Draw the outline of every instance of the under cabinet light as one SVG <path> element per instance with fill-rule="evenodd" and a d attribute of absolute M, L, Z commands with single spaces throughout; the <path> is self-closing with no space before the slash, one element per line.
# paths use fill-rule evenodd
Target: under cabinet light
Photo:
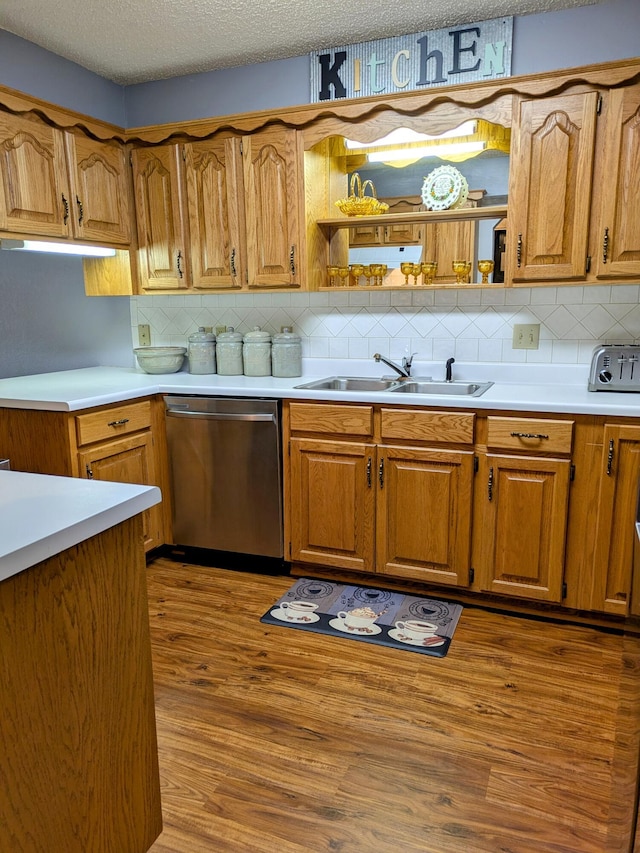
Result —
<path fill-rule="evenodd" d="M 486 149 L 486 142 L 463 142 L 444 145 L 434 145 L 415 148 L 392 149 L 385 151 L 371 152 L 366 155 L 369 162 L 381 162 L 386 163 L 392 161 L 415 161 L 423 157 L 434 156 L 445 158 L 450 155 L 456 155 L 478 153 Z"/>
<path fill-rule="evenodd" d="M 357 149 L 391 145 L 398 145 L 452 138 L 464 137 L 476 133 L 477 125 L 476 120 L 469 120 L 457 127 L 439 134 L 433 135 L 414 131 L 408 128 L 399 128 L 382 137 L 371 142 L 364 143 L 349 139 L 345 139 L 345 145 L 347 149 Z"/>
<path fill-rule="evenodd" d="M 39 241 L 0 239 L 0 249 L 6 250 L 64 254 L 94 257 L 106 257 L 115 256 L 117 250 L 105 247 L 77 244 L 70 244 Z"/>

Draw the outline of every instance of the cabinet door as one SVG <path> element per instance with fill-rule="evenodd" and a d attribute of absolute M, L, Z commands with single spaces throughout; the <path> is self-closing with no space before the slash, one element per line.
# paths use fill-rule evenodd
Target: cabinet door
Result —
<path fill-rule="evenodd" d="M 352 247 L 363 247 L 380 246 L 383 242 L 383 237 L 380 227 L 371 225 L 362 225 L 360 226 L 355 226 L 349 229 L 349 245 Z"/>
<path fill-rule="evenodd" d="M 243 154 L 246 212 L 248 283 L 253 288 L 299 286 L 304 258 L 304 246 L 302 237 L 303 207 L 304 200 L 301 187 L 302 153 L 296 130 L 268 129 L 243 138 Z"/>
<path fill-rule="evenodd" d="M 185 145 L 185 160 L 188 210 L 190 231 L 190 257 L 193 287 L 198 289 L 241 288 L 245 280 L 245 232 L 243 180 L 239 138 L 193 142 Z"/>
<path fill-rule="evenodd" d="M 75 236 L 81 239 L 128 246 L 131 238 L 129 172 L 125 148 L 117 142 L 100 142 L 78 133 L 70 134 L 66 136 L 72 184 L 71 217 Z"/>
<path fill-rule="evenodd" d="M 183 188 L 181 155 L 178 144 L 136 149 L 132 150 L 132 160 L 139 250 L 138 255 L 141 286 L 144 290 L 180 290 L 188 288 L 189 284 L 185 253 L 186 231 L 183 215 Z"/>
<path fill-rule="evenodd" d="M 490 455 L 483 461 L 486 494 L 483 504 L 484 509 L 481 527 L 480 571 L 482 588 L 488 591 L 532 599 L 560 602 L 562 598 L 565 544 L 568 508 L 570 461 L 542 458 Z"/>
<path fill-rule="evenodd" d="M 605 424 L 604 431 L 602 473 L 600 489 L 595 553 L 594 588 L 592 608 L 625 616 L 629 611 L 636 534 L 635 529 L 640 473 L 640 427 Z"/>
<path fill-rule="evenodd" d="M 640 164 L 640 85 L 610 91 L 606 96 L 607 104 L 606 133 L 602 153 L 604 159 L 602 187 L 598 187 L 602 197 L 599 227 L 596 233 L 599 241 L 595 248 L 596 274 L 598 278 L 640 277 Z"/>
<path fill-rule="evenodd" d="M 377 488 L 378 492 L 377 525 L 378 571 L 391 575 L 466 587 L 469 583 L 473 478 L 473 452 L 467 451 L 419 449 L 382 446 L 378 450 Z"/>
<path fill-rule="evenodd" d="M 85 478 L 143 485 L 153 485 L 157 482 L 151 433 L 148 431 L 132 436 L 98 444 L 89 449 L 79 450 L 80 475 Z M 146 551 L 163 544 L 161 532 L 162 527 L 160 506 L 154 506 L 143 513 L 143 528 Z"/>
<path fill-rule="evenodd" d="M 68 237 L 71 231 L 70 216 L 71 197 L 65 155 L 64 133 L 31 116 L 18 116 L 0 111 L 0 230 L 35 236 L 50 237 Z"/>
<path fill-rule="evenodd" d="M 424 226 L 414 223 L 403 223 L 401 224 L 392 224 L 384 226 L 383 231 L 383 242 L 387 245 L 409 245 L 422 244 L 423 240 Z"/>
<path fill-rule="evenodd" d="M 434 281 L 438 283 L 449 283 L 457 281 L 452 266 L 454 261 L 461 260 L 474 261 L 477 223 L 470 221 L 460 221 L 458 222 L 441 222 L 429 223 L 424 226 L 425 231 L 423 257 L 425 261 L 436 261 L 438 266 Z"/>
<path fill-rule="evenodd" d="M 374 533 L 375 491 L 373 481 L 375 462 L 375 446 L 354 442 L 338 442 L 304 439 L 290 439 L 291 560 L 367 572 L 374 571 Z"/>
<path fill-rule="evenodd" d="M 597 104 L 598 96 L 596 91 L 530 100 L 516 99 L 512 134 L 507 245 L 507 261 L 508 273 L 513 281 L 533 281 L 585 279 L 586 271 Z"/>

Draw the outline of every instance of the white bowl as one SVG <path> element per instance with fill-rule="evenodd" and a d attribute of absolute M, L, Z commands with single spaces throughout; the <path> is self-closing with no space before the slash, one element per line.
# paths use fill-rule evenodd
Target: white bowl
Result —
<path fill-rule="evenodd" d="M 180 370 L 183 364 L 187 348 L 167 346 L 153 347 L 145 347 L 133 348 L 140 368 L 148 374 L 163 374 L 174 373 Z"/>

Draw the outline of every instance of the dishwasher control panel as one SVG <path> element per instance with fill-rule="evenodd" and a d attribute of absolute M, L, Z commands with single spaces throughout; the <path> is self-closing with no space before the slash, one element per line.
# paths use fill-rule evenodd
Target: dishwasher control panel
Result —
<path fill-rule="evenodd" d="M 588 390 L 593 391 L 640 392 L 640 344 L 605 344 L 595 350 L 593 355 L 589 379 Z"/>

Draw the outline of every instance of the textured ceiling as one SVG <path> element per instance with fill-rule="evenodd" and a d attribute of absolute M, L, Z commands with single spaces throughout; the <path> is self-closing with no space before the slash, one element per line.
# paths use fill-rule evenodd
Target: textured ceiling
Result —
<path fill-rule="evenodd" d="M 155 0 L 57 0 L 2 0 L 0 7 L 0 27 L 122 85 L 302 55 L 314 50 L 393 36 L 421 32 L 508 15 L 518 15 L 594 4 L 599 0 L 403 0 L 350 0 L 346 3 L 335 0 Z"/>

